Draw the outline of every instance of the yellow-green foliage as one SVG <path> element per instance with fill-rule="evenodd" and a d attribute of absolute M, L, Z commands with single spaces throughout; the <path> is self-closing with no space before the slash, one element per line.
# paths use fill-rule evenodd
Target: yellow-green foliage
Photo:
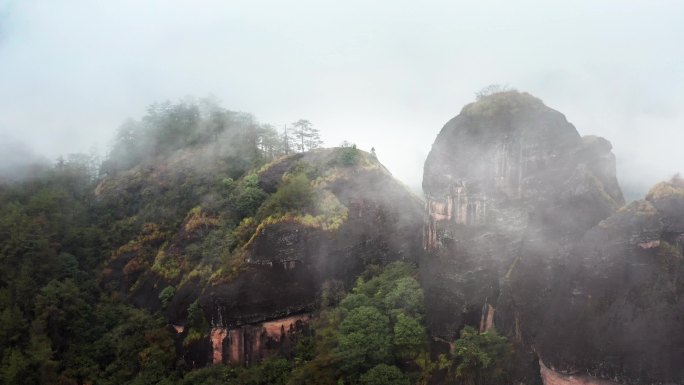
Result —
<path fill-rule="evenodd" d="M 270 216 L 261 221 L 247 243 L 242 248 L 247 248 L 251 246 L 259 235 L 269 226 L 287 222 L 294 223 L 304 227 L 316 228 L 324 230 L 335 230 L 347 220 L 347 208 L 340 204 L 344 209 L 339 208 L 335 216 L 318 215 L 314 216 L 310 214 L 299 215 L 290 213 L 283 215 Z"/>
<path fill-rule="evenodd" d="M 153 256 L 155 255 L 157 245 L 165 240 L 167 234 L 161 231 L 158 225 L 152 223 L 148 223 L 143 226 L 143 229 L 136 239 L 132 240 L 120 247 L 112 253 L 112 260 L 129 254 L 133 255 L 123 269 L 124 273 L 128 275 L 146 269 L 153 261 Z"/>
<path fill-rule="evenodd" d="M 253 218 L 247 218 L 232 232 L 238 245 L 243 245 L 227 257 L 227 262 L 211 276 L 210 281 L 214 284 L 229 282 L 240 274 L 247 266 L 246 250 L 250 248 L 259 236 L 267 227 L 286 222 L 295 223 L 300 226 L 312 228 L 316 228 L 329 231 L 335 230 L 347 220 L 348 211 L 344 205 L 343 206 L 331 192 L 325 192 L 331 195 L 325 199 L 324 198 L 326 214 L 314 216 L 310 214 L 298 214 L 290 213 L 282 215 L 270 216 L 262 220 L 257 226 Z M 249 234 L 252 236 L 245 242 L 245 237 Z"/>
<path fill-rule="evenodd" d="M 204 334 L 200 331 L 197 330 L 193 328 L 190 328 L 187 335 L 183 341 L 183 347 L 187 347 L 194 342 L 200 341 L 204 338 Z"/>
<path fill-rule="evenodd" d="M 661 182 L 657 184 L 650 190 L 646 196 L 646 200 L 652 201 L 654 200 L 658 200 L 670 197 L 679 198 L 684 198 L 684 189 L 680 182 L 673 178 L 673 180 L 669 182 Z"/>
<path fill-rule="evenodd" d="M 157 254 L 153 265 L 151 270 L 168 280 L 176 279 L 180 274 L 181 270 L 180 265 L 178 259 L 171 255 L 168 255 L 165 251 L 165 245 L 159 249 Z"/>
<path fill-rule="evenodd" d="M 145 177 L 139 167 L 135 167 L 130 170 L 116 174 L 117 175 L 103 179 L 95 189 L 95 195 L 100 196 L 103 194 L 109 194 L 116 193 L 116 190 L 122 186 L 126 187 L 141 183 Z"/>
<path fill-rule="evenodd" d="M 326 230 L 336 230 L 348 219 L 348 211 L 347 207 L 343 205 L 335 195 L 328 190 L 322 189 L 318 191 L 317 208 L 319 215 L 316 216 L 317 220 L 320 224 L 320 227 Z"/>
<path fill-rule="evenodd" d="M 334 194 L 327 189 L 328 185 L 326 180 L 319 177 L 313 182 L 309 181 L 308 176 L 317 174 L 318 170 L 314 170 L 302 163 L 295 166 L 292 171 L 283 175 L 281 184 L 278 189 L 262 206 L 259 210 L 257 217 L 262 219 L 253 234 L 259 234 L 264 226 L 286 221 L 292 221 L 308 227 L 314 227 L 329 230 L 336 229 L 347 220 L 348 210 L 337 198 Z"/>
<path fill-rule="evenodd" d="M 540 107 L 544 105 L 541 100 L 527 93 L 521 93 L 514 90 L 492 93 L 491 95 L 483 96 L 479 101 L 467 105 L 462 109 L 461 113 L 465 115 L 473 116 L 492 117 L 504 112 L 514 113 L 526 108 L 533 107 Z"/>
<path fill-rule="evenodd" d="M 237 227 L 233 231 L 231 235 L 233 240 L 232 242 L 231 249 L 244 244 L 248 242 L 255 233 L 257 229 L 257 224 L 256 220 L 252 217 L 248 217 L 243 219 Z"/>
<path fill-rule="evenodd" d="M 161 232 L 159 226 L 153 223 L 147 223 L 143 225 L 143 229 L 139 236 L 134 240 L 129 241 L 128 243 L 118 248 L 114 253 L 114 258 L 128 253 L 135 253 L 140 252 L 143 247 L 165 239 L 166 235 L 165 233 Z"/>
<path fill-rule="evenodd" d="M 308 162 L 303 160 L 294 164 L 283 175 L 277 190 L 262 203 L 254 217 L 250 216 L 244 219 L 231 233 L 231 254 L 224 257 L 225 261 L 220 268 L 216 269 L 209 280 L 214 284 L 231 280 L 247 267 L 246 252 L 254 243 L 267 227 L 286 222 L 294 223 L 300 226 L 330 231 L 338 230 L 348 219 L 348 209 L 329 188 L 331 184 L 341 179 L 350 180 L 358 176 L 359 171 L 386 172 L 377 159 L 362 151 L 354 149 L 356 155 L 353 167 L 341 164 L 337 159 L 343 149 L 311 151 L 304 156 L 316 160 L 317 164 L 328 165 L 322 169 L 313 166 Z M 285 158 L 282 158 L 263 168 L 258 172 L 264 172 Z M 201 218 L 200 212 L 196 208 L 190 214 Z"/>
<path fill-rule="evenodd" d="M 188 282 L 194 279 L 199 278 L 201 282 L 206 282 L 207 279 L 212 275 L 213 269 L 211 265 L 203 263 L 201 263 L 187 274 L 184 275 L 181 281 L 178 285 L 178 287 L 181 287 Z"/>
<path fill-rule="evenodd" d="M 278 164 L 290 158 L 297 156 L 299 154 L 290 154 L 288 155 L 284 155 L 280 157 L 275 159 L 259 168 L 259 170 L 255 173 L 258 175 L 268 170 Z"/>
<path fill-rule="evenodd" d="M 186 232 L 191 232 L 195 231 L 200 228 L 206 229 L 218 226 L 220 223 L 218 218 L 208 216 L 203 212 L 201 207 L 197 206 L 189 211 L 185 219 L 185 223 L 184 228 Z"/>
<path fill-rule="evenodd" d="M 333 168 L 329 169 L 315 180 L 312 183 L 314 187 L 319 188 L 327 188 L 331 184 L 339 180 L 350 180 L 357 173 L 356 169 L 344 168 Z"/>

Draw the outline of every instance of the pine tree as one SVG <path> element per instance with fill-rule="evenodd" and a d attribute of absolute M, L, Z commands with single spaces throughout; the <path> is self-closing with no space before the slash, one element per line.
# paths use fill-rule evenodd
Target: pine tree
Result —
<path fill-rule="evenodd" d="M 296 140 L 294 144 L 297 151 L 302 152 L 320 147 L 323 143 L 320 137 L 320 132 L 312 126 L 311 122 L 305 119 L 301 119 L 293 123 Z"/>

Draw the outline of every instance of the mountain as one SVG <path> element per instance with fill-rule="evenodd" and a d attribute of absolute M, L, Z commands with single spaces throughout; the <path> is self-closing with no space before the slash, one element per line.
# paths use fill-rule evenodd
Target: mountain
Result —
<path fill-rule="evenodd" d="M 209 101 L 154 104 L 142 119 L 124 123 L 108 157 L 99 165 L 89 156 L 72 156 L 39 170 L 31 178 L 0 184 L 0 384 L 153 384 L 198 383 L 265 384 L 297 378 L 306 382 L 311 373 L 334 383 L 341 377 L 338 360 L 321 366 L 317 358 L 335 355 L 346 334 L 338 332 L 350 313 L 373 314 L 380 322 L 375 330 L 385 334 L 378 342 L 384 353 L 351 365 L 344 378 L 356 378 L 380 364 L 378 376 L 389 370 L 397 379 L 405 376 L 397 367 L 384 365 L 409 344 L 417 352 L 428 346 L 422 322 L 422 291 L 415 277 L 415 267 L 421 253 L 423 202 L 394 178 L 374 155 L 351 146 L 291 153 L 291 138 L 245 114 L 226 110 Z M 415 332 L 408 342 L 388 344 L 396 323 L 404 331 Z M 353 288 L 370 298 L 367 303 L 339 305 Z M 346 351 L 354 358 L 373 345 L 356 343 L 352 336 Z M 325 334 L 335 336 L 331 344 L 317 340 Z M 409 305 L 397 300 L 405 294 L 414 299 Z M 354 336 L 365 331 L 347 327 Z"/>
<path fill-rule="evenodd" d="M 146 203 L 119 222 L 134 220 L 148 211 L 162 213 L 171 203 L 161 199 L 165 193 L 153 190 L 165 186 L 192 186 L 193 192 L 183 198 L 190 208 L 176 228 L 163 231 L 163 225 L 153 222 L 144 223 L 139 232 L 124 240 L 114 252 L 104 274 L 105 285 L 117 288 L 138 307 L 163 311 L 170 323 L 183 332 L 181 338 L 197 338 L 188 319 L 190 305 L 196 302 L 202 310 L 207 326 L 199 328 L 208 342 L 209 333 L 226 335 L 232 329 L 307 313 L 316 309 L 324 286 L 349 287 L 369 264 L 384 265 L 393 261 L 416 262 L 420 253 L 422 202 L 393 178 L 374 156 L 354 148 L 318 149 L 281 157 L 235 181 L 222 178 L 216 165 L 203 164 L 198 168 L 194 163 L 199 155 L 174 154 L 161 164 L 139 167 L 105 178 L 95 190 L 102 205 L 115 205 L 123 198 L 127 202 Z M 216 361 L 254 361 L 263 358 L 261 351 L 244 350 L 229 357 L 227 352 L 235 348 L 228 342 Z M 202 358 L 215 355 L 202 353 L 193 360 L 198 367 L 204 365 Z M 249 336 L 250 344 L 260 344 L 259 336 Z M 178 195 L 176 188 L 172 187 L 166 192 Z"/>
<path fill-rule="evenodd" d="M 292 152 L 291 138 L 246 114 L 226 110 L 209 101 L 155 104 L 142 119 L 125 122 L 104 162 L 79 154 L 30 170 L 31 177 L 0 181 L 0 384 L 185 384 L 312 385 L 504 384 L 587 385 L 684 383 L 684 337 L 681 326 L 684 261 L 684 181 L 679 177 L 655 185 L 645 198 L 625 205 L 609 140 L 580 134 L 565 117 L 528 93 L 505 91 L 482 94 L 441 129 L 424 164 L 424 202 L 395 179 L 374 155 L 350 146 Z"/>
<path fill-rule="evenodd" d="M 681 181 L 677 179 L 657 185 L 644 200 L 623 207 L 624 200 L 615 175 L 615 160 L 609 141 L 595 136 L 581 137 L 564 116 L 527 93 L 509 91 L 490 94 L 464 107 L 460 114 L 448 122 L 440 132 L 425 163 L 423 186 L 428 200 L 424 243 L 427 253 L 420 265 L 426 297 L 428 324 L 435 336 L 451 341 L 466 324 L 478 327 L 481 332 L 496 329 L 513 340 L 520 357 L 517 376 L 522 383 L 618 383 L 640 384 L 681 383 L 684 379 L 678 363 L 682 356 L 681 306 L 678 298 L 681 254 Z"/>

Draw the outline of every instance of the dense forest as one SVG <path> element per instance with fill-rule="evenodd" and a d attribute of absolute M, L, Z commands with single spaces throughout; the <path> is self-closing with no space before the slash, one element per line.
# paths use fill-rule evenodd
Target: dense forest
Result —
<path fill-rule="evenodd" d="M 437 349 L 425 326 L 423 296 L 419 276 L 413 263 L 371 261 L 352 286 L 330 286 L 319 295 L 311 325 L 293 341 L 293 348 L 249 365 L 210 365 L 196 369 L 179 354 L 179 347 L 207 332 L 208 323 L 196 300 L 187 307 L 187 324 L 191 331 L 180 342 L 164 313 L 176 290 L 172 284 L 158 289 L 159 306 L 137 306 L 120 287 L 121 280 L 112 279 L 112 261 L 134 249 L 137 254 L 123 269 L 128 275 L 142 278 L 149 271 L 179 283 L 184 275 L 204 277 L 209 282 L 228 280 L 242 268 L 236 255 L 261 223 L 277 216 L 301 215 L 329 230 L 344 213 L 326 191 L 315 188 L 316 170 L 301 168 L 287 175 L 274 191 L 267 192 L 256 182 L 256 173 L 268 163 L 285 156 L 318 148 L 322 142 L 309 121 L 301 120 L 282 132 L 256 121 L 251 115 L 224 110 L 211 100 L 187 101 L 152 105 L 143 119 L 123 123 L 108 155 L 103 160 L 87 155 L 71 155 L 21 181 L 0 183 L 0 382 L 4 384 L 241 384 L 426 384 L 435 376 L 460 383 L 505 383 L 514 354 L 511 344 L 495 333 L 465 328 L 450 349 Z M 202 241 L 185 249 L 182 258 L 172 260 L 156 250 L 172 250 L 172 233 L 180 228 L 204 231 Z M 378 162 L 353 146 L 337 148 L 326 161 L 329 167 L 346 167 L 362 162 Z M 158 169 L 182 164 L 187 168 L 172 178 Z M 106 195 L 102 191 L 116 189 L 123 177 L 131 188 Z M 140 180 L 156 173 L 162 174 L 157 180 Z M 213 250 L 229 250 L 223 254 L 214 254 Z"/>

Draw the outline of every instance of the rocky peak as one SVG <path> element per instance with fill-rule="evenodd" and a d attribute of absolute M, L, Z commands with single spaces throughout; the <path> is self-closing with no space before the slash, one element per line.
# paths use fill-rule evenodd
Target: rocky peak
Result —
<path fill-rule="evenodd" d="M 425 163 L 423 186 L 426 197 L 427 217 L 424 234 L 424 246 L 428 252 L 421 266 L 424 276 L 429 324 L 436 336 L 451 339 L 464 324 L 476 326 L 485 318 L 494 318 L 496 328 L 529 348 L 535 343 L 559 267 L 575 241 L 581 238 L 585 232 L 616 211 L 624 202 L 615 174 L 615 161 L 609 141 L 595 136 L 581 137 L 564 115 L 546 106 L 538 99 L 526 93 L 508 91 L 490 95 L 464 107 L 460 114 L 448 122 L 440 132 Z"/>

